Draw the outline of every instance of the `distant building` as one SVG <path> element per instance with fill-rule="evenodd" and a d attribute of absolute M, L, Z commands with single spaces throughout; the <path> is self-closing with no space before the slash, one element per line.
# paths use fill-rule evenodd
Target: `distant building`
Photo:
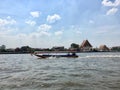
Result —
<path fill-rule="evenodd" d="M 111 51 L 120 52 L 120 46 L 115 46 L 111 48 Z"/>
<path fill-rule="evenodd" d="M 0 48 L 1 50 L 5 50 L 6 48 L 6 46 L 5 45 L 1 45 Z"/>
<path fill-rule="evenodd" d="M 64 49 L 64 46 L 56 46 L 52 47 L 52 50 L 55 51 L 64 51 L 65 47 Z"/>
<path fill-rule="evenodd" d="M 80 46 L 80 50 L 84 52 L 92 51 L 92 46 L 89 42 L 88 40 L 84 40 Z"/>
<path fill-rule="evenodd" d="M 100 45 L 99 50 L 100 51 L 110 51 L 110 49 L 105 45 Z"/>
<path fill-rule="evenodd" d="M 15 49 L 11 48 L 5 50 L 8 52 L 15 52 Z"/>
<path fill-rule="evenodd" d="M 74 51 L 79 51 L 79 44 L 73 43 L 72 43 L 69 49 L 69 50 Z"/>

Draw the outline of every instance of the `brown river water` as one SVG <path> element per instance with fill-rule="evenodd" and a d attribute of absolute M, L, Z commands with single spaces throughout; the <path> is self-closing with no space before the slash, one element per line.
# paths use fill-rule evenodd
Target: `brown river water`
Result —
<path fill-rule="evenodd" d="M 29 55 L 30 54 L 1 54 L 0 57 L 0 90 L 120 90 L 120 53 L 78 53 L 79 57 L 77 58 L 51 58 L 53 57 L 46 59 L 38 59 L 37 57 Z"/>

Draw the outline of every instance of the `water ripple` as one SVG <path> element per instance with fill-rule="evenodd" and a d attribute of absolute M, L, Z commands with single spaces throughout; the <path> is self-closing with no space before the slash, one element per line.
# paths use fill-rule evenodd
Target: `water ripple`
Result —
<path fill-rule="evenodd" d="M 1 55 L 0 58 L 0 90 L 120 90 L 120 53 L 80 53 L 78 58 L 74 59 L 62 58 L 54 58 L 42 59 L 38 59 L 27 54 L 26 55 L 22 54 L 20 55 Z"/>

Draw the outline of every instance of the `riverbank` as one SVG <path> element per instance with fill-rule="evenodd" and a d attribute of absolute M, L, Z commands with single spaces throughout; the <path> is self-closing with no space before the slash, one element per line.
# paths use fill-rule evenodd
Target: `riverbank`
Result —
<path fill-rule="evenodd" d="M 0 52 L 0 54 L 29 54 L 31 53 L 25 52 Z"/>
<path fill-rule="evenodd" d="M 36 53 L 67 53 L 71 52 L 80 53 L 93 53 L 106 52 L 104 51 L 96 51 L 98 52 L 92 51 L 88 52 L 76 51 L 36 51 Z M 0 52 L 0 54 L 31 54 L 31 52 Z M 107 51 L 110 52 L 115 52 L 113 53 L 118 52 L 120 51 L 118 51 Z"/>

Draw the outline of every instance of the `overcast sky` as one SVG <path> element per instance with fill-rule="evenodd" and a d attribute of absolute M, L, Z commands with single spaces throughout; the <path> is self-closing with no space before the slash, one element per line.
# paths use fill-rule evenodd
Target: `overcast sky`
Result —
<path fill-rule="evenodd" d="M 62 46 L 69 47 L 71 43 L 74 43 L 81 44 L 83 40 L 88 39 L 90 42 L 94 47 L 98 47 L 102 44 L 106 44 L 108 46 L 120 46 L 120 0 L 0 0 L 0 45 L 6 45 L 7 48 L 13 48 L 28 45 L 31 47 L 45 48 L 49 48 L 53 46 Z"/>

